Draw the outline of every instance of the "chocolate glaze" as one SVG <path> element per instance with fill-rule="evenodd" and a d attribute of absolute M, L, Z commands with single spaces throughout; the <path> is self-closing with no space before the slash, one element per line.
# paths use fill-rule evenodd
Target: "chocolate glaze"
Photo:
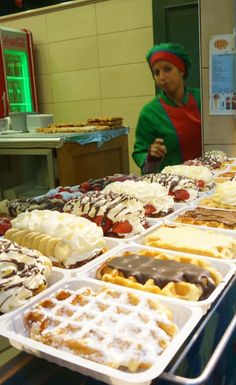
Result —
<path fill-rule="evenodd" d="M 106 266 L 122 272 L 125 278 L 133 275 L 139 283 L 144 284 L 149 279 L 153 279 L 156 285 L 162 288 L 170 282 L 187 282 L 201 286 L 203 292 L 200 298 L 202 300 L 208 297 L 216 287 L 214 280 L 211 277 L 210 272 L 190 263 L 184 263 L 171 260 L 161 260 L 151 257 L 134 254 L 131 254 L 127 256 L 115 257 L 106 262 Z"/>
<path fill-rule="evenodd" d="M 227 226 L 227 227 L 232 228 L 236 227 L 236 211 L 221 210 L 213 209 L 209 209 L 201 207 L 194 208 L 196 209 L 186 211 L 186 212 L 179 216 L 180 220 L 182 218 L 189 218 L 198 220 L 204 222 L 215 222 L 222 223 Z"/>

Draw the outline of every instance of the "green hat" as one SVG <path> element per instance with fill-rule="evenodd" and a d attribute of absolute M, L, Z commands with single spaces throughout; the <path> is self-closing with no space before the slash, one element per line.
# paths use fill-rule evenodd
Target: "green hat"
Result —
<path fill-rule="evenodd" d="M 151 69 L 152 71 L 153 64 L 158 60 L 164 60 L 169 62 L 173 64 L 179 68 L 180 70 L 184 72 L 185 79 L 188 75 L 189 68 L 191 67 L 192 63 L 192 62 L 188 54 L 185 49 L 181 44 L 175 43 L 162 43 L 158 45 L 154 45 L 148 52 L 146 56 L 146 58 L 148 62 Z"/>

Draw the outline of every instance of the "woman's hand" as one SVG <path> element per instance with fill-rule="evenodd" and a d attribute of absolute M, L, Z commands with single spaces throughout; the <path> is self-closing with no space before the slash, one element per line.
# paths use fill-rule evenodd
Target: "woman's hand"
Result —
<path fill-rule="evenodd" d="M 160 138 L 156 138 L 154 142 L 154 143 L 151 144 L 149 148 L 149 154 L 151 157 L 160 158 L 164 158 L 167 153 L 167 150 L 165 145 L 164 144 L 164 140 Z"/>

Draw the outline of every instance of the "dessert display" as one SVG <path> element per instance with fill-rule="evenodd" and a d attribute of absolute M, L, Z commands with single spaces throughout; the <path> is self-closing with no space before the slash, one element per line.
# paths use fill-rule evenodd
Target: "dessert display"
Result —
<path fill-rule="evenodd" d="M 87 124 L 90 125 L 94 125 L 98 128 L 101 129 L 101 127 L 116 128 L 118 128 L 122 126 L 123 124 L 123 118 L 121 117 L 95 117 L 87 119 Z"/>
<path fill-rule="evenodd" d="M 201 260 L 179 255 L 171 257 L 163 253 L 147 250 L 142 250 L 137 253 L 127 251 L 121 254 L 110 258 L 104 262 L 96 271 L 96 278 L 116 284 L 149 292 L 183 299 L 193 301 L 203 300 L 209 297 L 216 287 L 222 280 L 222 275 L 218 272 L 206 262 Z"/>
<path fill-rule="evenodd" d="M 155 299 L 142 296 L 138 293 L 105 288 L 95 291 L 88 287 L 83 287 L 76 290 L 61 290 L 52 296 L 44 298 L 24 315 L 24 322 L 30 338 L 60 350 L 65 351 L 110 367 L 131 372 L 135 372 L 148 369 L 155 364 L 159 356 L 168 345 L 179 329 L 177 325 L 171 320 L 172 312 L 164 305 Z"/>
<path fill-rule="evenodd" d="M 163 173 L 169 173 L 183 176 L 196 180 L 198 186 L 201 191 L 207 191 L 213 188 L 214 186 L 214 178 L 213 174 L 209 169 L 208 167 L 204 166 L 198 166 L 180 165 L 176 165 L 174 166 L 167 166 L 160 172 Z"/>
<path fill-rule="evenodd" d="M 79 217 L 66 213 L 60 213 L 56 211 L 42 210 L 32 210 L 34 211 L 22 213 L 17 217 L 11 221 L 12 227 L 5 234 L 6 238 L 15 242 L 22 246 L 38 250 L 44 255 L 48 256 L 51 260 L 54 266 L 66 268 L 76 268 L 82 266 L 103 253 L 106 249 L 102 229 L 92 222 L 85 218 Z"/>
<path fill-rule="evenodd" d="M 138 199 L 143 203 L 145 210 L 145 215 L 149 217 L 159 218 L 168 215 L 174 211 L 174 201 L 172 197 L 168 193 L 168 189 L 164 187 L 158 183 L 149 183 L 145 181 L 139 181 L 128 180 L 121 182 L 118 181 L 111 183 L 104 188 L 103 191 L 105 193 L 110 192 L 135 196 Z"/>
<path fill-rule="evenodd" d="M 215 159 L 220 162 L 227 162 L 229 161 L 227 156 L 226 153 L 220 150 L 208 150 L 210 151 L 206 151 L 204 155 L 208 157 L 214 158 Z"/>
<path fill-rule="evenodd" d="M 158 183 L 168 189 L 169 194 L 174 198 L 175 202 L 186 202 L 191 201 L 197 198 L 198 196 L 199 187 L 197 186 L 197 182 L 193 179 L 183 176 L 165 173 L 159 173 L 155 174 L 151 173 L 150 174 L 146 174 L 140 177 L 139 176 L 139 180 L 145 181 L 149 183 Z"/>
<path fill-rule="evenodd" d="M 188 160 L 183 163 L 184 165 L 188 165 L 193 166 L 191 165 L 200 166 L 205 166 L 212 170 L 214 170 L 222 168 L 222 162 L 219 161 L 213 157 L 205 155 L 204 156 L 197 158 L 196 158 L 192 160 Z"/>
<path fill-rule="evenodd" d="M 148 246 L 190 253 L 222 259 L 236 259 L 236 240 L 230 236 L 209 230 L 204 230 L 196 227 L 192 227 L 185 225 L 176 225 L 164 225 L 158 228 L 144 238 L 144 244 Z"/>
<path fill-rule="evenodd" d="M 235 230 L 236 228 L 236 211 L 217 209 L 202 207 L 197 207 L 192 209 L 187 210 L 183 213 L 178 215 L 175 219 L 176 223 L 177 222 L 194 225 L 200 225 L 211 227 L 222 228 L 226 229 Z"/>
<path fill-rule="evenodd" d="M 213 194 L 210 196 L 201 200 L 199 203 L 200 206 L 205 206 L 209 207 L 227 209 L 232 210 L 236 210 L 236 182 L 234 181 L 228 181 L 217 185 Z"/>
<path fill-rule="evenodd" d="M 80 190 L 82 193 L 90 191 L 100 191 L 104 189 L 107 185 L 113 182 L 118 181 L 122 182 L 126 180 L 135 180 L 138 178 L 133 174 L 128 174 L 130 175 L 122 174 L 113 174 L 115 175 L 103 177 L 105 178 L 90 179 L 80 184 Z"/>
<path fill-rule="evenodd" d="M 116 194 L 112 192 L 106 193 L 98 191 L 90 192 L 84 194 L 78 199 L 69 201 L 64 207 L 64 212 L 71 213 L 77 216 L 82 216 L 94 222 L 103 229 L 104 235 L 122 238 L 133 236 L 140 233 L 145 230 L 147 223 L 142 202 L 133 196 L 121 194 Z"/>
<path fill-rule="evenodd" d="M 11 200 L 5 199 L 2 201 L 0 201 L 0 215 L 5 215 L 13 217 L 15 217 L 19 214 L 26 211 L 31 211 L 36 209 L 39 210 L 52 210 L 63 211 L 64 203 L 62 200 L 57 200 L 59 199 L 54 200 L 43 196 L 38 198 L 15 199 Z"/>
<path fill-rule="evenodd" d="M 50 260 L 46 257 L 40 254 L 39 252 L 22 247 L 3 238 L 0 241 L 0 313 L 7 313 L 25 304 L 27 300 L 42 291 L 47 287 L 47 281 L 50 274 L 52 265 Z"/>

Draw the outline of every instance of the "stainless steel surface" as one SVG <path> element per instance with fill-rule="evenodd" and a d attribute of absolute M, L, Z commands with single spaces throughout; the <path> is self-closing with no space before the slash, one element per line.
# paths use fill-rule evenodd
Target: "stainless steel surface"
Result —
<path fill-rule="evenodd" d="M 50 136 L 52 135 L 43 136 L 39 134 L 30 134 L 26 133 L 12 134 L 8 133 L 10 134 L 1 134 L 0 137 L 0 149 L 5 148 L 36 148 L 40 147 L 51 148 L 58 148 L 62 147 L 64 143 L 64 139 L 63 136 L 54 136 L 56 135 Z"/>

